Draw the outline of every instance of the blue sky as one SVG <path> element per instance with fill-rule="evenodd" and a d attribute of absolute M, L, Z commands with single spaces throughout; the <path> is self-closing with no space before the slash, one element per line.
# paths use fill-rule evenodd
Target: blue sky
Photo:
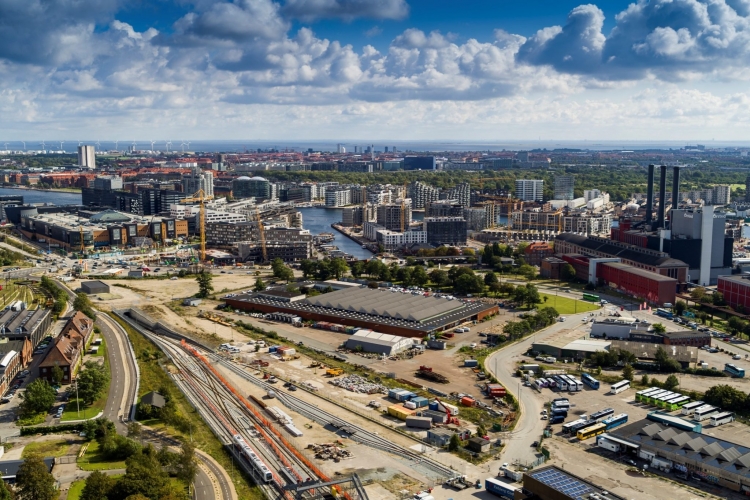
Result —
<path fill-rule="evenodd" d="M 589 4 L 564 0 L 552 1 L 286 0 L 0 0 L 0 142 L 27 139 L 65 140 L 88 136 L 179 137 L 202 139 L 399 139 L 440 140 L 607 139 L 640 140 L 745 139 L 750 129 L 750 0 L 671 0 L 601 1 Z"/>

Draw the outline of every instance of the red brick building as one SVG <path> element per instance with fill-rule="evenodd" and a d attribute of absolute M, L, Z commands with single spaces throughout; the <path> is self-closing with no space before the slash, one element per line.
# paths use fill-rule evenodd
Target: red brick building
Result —
<path fill-rule="evenodd" d="M 728 305 L 735 309 L 742 307 L 746 311 L 750 311 L 750 276 L 736 275 L 734 276 L 718 276 L 717 290 L 723 294 L 724 299 Z"/>
<path fill-rule="evenodd" d="M 553 256 L 553 247 L 549 243 L 543 242 L 533 242 L 524 249 L 524 258 L 529 265 L 540 266 L 543 259 Z"/>
<path fill-rule="evenodd" d="M 62 384 L 70 384 L 75 378 L 76 373 L 82 361 L 84 350 L 93 333 L 93 321 L 81 312 L 76 312 L 67 322 L 42 361 L 39 366 L 39 378 L 52 382 L 53 367 L 57 366 L 63 371 Z"/>
<path fill-rule="evenodd" d="M 559 280 L 561 275 L 562 268 L 568 263 L 560 258 L 554 257 L 547 257 L 541 261 L 540 270 L 540 276 L 544 278 Z"/>
<path fill-rule="evenodd" d="M 678 283 L 676 279 L 641 269 L 635 268 L 627 264 L 615 262 L 605 262 L 597 265 L 597 276 L 600 282 L 629 295 L 645 299 L 649 302 L 661 305 L 665 303 L 674 303 Z"/>

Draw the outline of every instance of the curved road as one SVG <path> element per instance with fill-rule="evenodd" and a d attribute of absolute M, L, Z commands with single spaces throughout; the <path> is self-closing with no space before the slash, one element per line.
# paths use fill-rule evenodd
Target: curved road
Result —
<path fill-rule="evenodd" d="M 127 431 L 127 422 L 132 416 L 137 397 L 137 383 L 136 361 L 133 356 L 126 333 L 121 326 L 105 313 L 98 311 L 96 323 L 100 328 L 107 345 L 107 354 L 110 366 L 111 380 L 103 415 L 115 424 L 118 433 L 125 435 Z M 219 466 L 199 453 L 197 457 L 203 467 L 198 467 L 194 483 L 195 488 L 193 496 L 194 500 L 232 500 L 232 490 L 226 478 L 226 473 L 220 470 Z M 75 293 L 63 284 L 56 282 L 68 295 L 71 300 L 75 300 Z M 214 482 L 218 483 L 221 496 L 217 497 Z"/>

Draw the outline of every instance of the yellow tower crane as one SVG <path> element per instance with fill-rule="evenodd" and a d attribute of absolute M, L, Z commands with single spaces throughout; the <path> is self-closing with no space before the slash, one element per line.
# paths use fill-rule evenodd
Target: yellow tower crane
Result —
<path fill-rule="evenodd" d="M 201 262 L 205 262 L 206 258 L 206 246 L 205 223 L 205 201 L 213 200 L 213 196 L 206 196 L 204 191 L 201 189 L 192 195 L 192 196 L 181 199 L 180 202 L 191 203 L 199 202 L 199 222 L 200 244 L 200 258 Z"/>
<path fill-rule="evenodd" d="M 260 238 L 263 262 L 268 262 L 267 248 L 266 244 L 265 231 L 261 217 L 260 210 L 256 210 L 256 221 L 257 221 Z"/>

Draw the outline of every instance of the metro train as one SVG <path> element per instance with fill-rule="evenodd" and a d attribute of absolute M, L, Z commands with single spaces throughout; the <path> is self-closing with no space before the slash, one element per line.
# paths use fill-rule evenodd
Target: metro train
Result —
<path fill-rule="evenodd" d="M 265 464 L 249 446 L 240 435 L 233 435 L 233 442 L 235 449 L 237 449 L 250 466 L 262 477 L 265 483 L 269 483 L 273 481 L 273 476 L 271 472 Z"/>

